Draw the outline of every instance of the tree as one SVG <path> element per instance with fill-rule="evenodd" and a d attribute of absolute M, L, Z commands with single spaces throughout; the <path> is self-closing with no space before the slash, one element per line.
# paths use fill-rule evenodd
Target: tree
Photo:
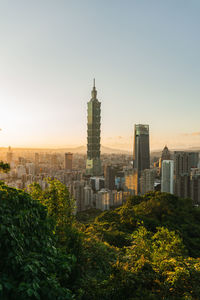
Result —
<path fill-rule="evenodd" d="M 75 210 L 74 200 L 71 196 L 66 186 L 56 179 L 47 179 L 48 184 L 47 188 L 43 190 L 38 183 L 34 183 L 29 186 L 29 192 L 33 199 L 38 200 L 47 208 L 48 215 L 54 218 L 55 222 L 55 226 L 54 231 L 58 236 L 60 245 L 66 245 L 67 239 L 66 241 L 67 235 L 69 239 L 70 230 L 74 221 L 74 208 Z M 66 231 L 68 233 L 66 236 Z"/>
<path fill-rule="evenodd" d="M 46 206 L 48 211 L 49 216 L 51 216 L 55 219 L 58 226 L 62 226 L 64 224 L 71 224 L 74 219 L 74 215 L 73 215 L 75 207 L 74 200 L 71 196 L 66 186 L 56 179 L 50 179 L 50 178 L 46 180 L 48 184 L 47 188 L 43 190 L 42 189 L 39 184 L 35 183 L 31 184 L 29 187 L 29 192 L 33 198 L 39 200 L 42 204 Z"/>
<path fill-rule="evenodd" d="M 4 161 L 0 161 L 0 172 L 7 173 L 9 170 L 10 172 L 10 165 L 7 163 L 2 162 Z"/>
<path fill-rule="evenodd" d="M 23 191 L 8 187 L 0 183 L 0 275 L 0 297 L 2 300 L 29 299 L 74 299 L 69 288 L 69 278 L 74 260 L 73 256 L 64 254 L 56 247 L 55 236 L 53 233 L 54 222 L 51 218 L 47 216 L 47 211 L 43 205 L 37 201 L 33 200 L 30 195 Z"/>
<path fill-rule="evenodd" d="M 200 291 L 199 283 L 200 277 L 200 258 L 195 258 L 200 256 L 200 210 L 193 207 L 190 199 L 182 199 L 170 194 L 157 192 L 152 192 L 143 196 L 130 198 L 125 205 L 113 210 L 103 212 L 99 215 L 90 223 L 82 224 L 81 229 L 88 238 L 84 244 L 85 246 L 82 265 L 85 273 L 86 282 L 80 283 L 84 294 L 80 299 L 95 300 L 101 299 L 108 300 L 120 300 L 124 299 L 129 300 L 150 299 L 155 300 L 164 299 L 169 300 L 189 299 L 194 300 L 199 299 Z M 108 254 L 103 251 L 103 245 L 106 246 Z M 85 265 L 86 256 L 89 258 L 88 263 Z M 107 255 L 112 252 L 112 258 Z M 98 242 L 93 244 L 94 239 Z M 98 257 L 98 261 L 94 260 Z"/>
<path fill-rule="evenodd" d="M 33 199 L 37 200 L 43 204 L 46 208 L 49 216 L 54 219 L 54 226 L 52 229 L 56 239 L 56 244 L 59 249 L 64 253 L 70 254 L 74 256 L 74 261 L 69 280 L 70 285 L 72 288 L 75 287 L 81 275 L 80 261 L 82 261 L 82 235 L 76 227 L 74 213 L 75 208 L 74 201 L 69 192 L 66 186 L 56 179 L 47 179 L 48 185 L 43 191 L 39 184 L 34 183 L 29 186 L 29 191 Z"/>

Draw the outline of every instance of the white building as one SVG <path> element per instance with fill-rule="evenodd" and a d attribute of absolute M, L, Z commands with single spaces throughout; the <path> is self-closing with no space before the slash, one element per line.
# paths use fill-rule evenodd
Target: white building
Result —
<path fill-rule="evenodd" d="M 105 180 L 104 177 L 103 177 L 93 176 L 95 177 L 90 177 L 90 184 L 93 190 L 96 191 L 100 191 L 103 187 L 104 189 L 105 184 Z"/>
<path fill-rule="evenodd" d="M 103 211 L 105 210 L 109 210 L 110 208 L 110 191 L 106 189 L 102 189 L 97 193 L 96 202 L 96 208 L 99 209 L 103 210 Z"/>
<path fill-rule="evenodd" d="M 162 168 L 161 185 L 161 192 L 165 192 L 173 194 L 174 192 L 174 161 L 172 160 L 163 160 L 162 163 Z"/>
<path fill-rule="evenodd" d="M 84 187 L 84 209 L 85 209 L 89 208 L 93 206 L 93 191 L 91 187 L 87 185 L 87 186 Z"/>
<path fill-rule="evenodd" d="M 34 175 L 35 175 L 35 167 L 34 163 L 26 163 L 26 166 L 27 174 Z"/>
<path fill-rule="evenodd" d="M 17 176 L 18 178 L 22 178 L 23 175 L 26 175 L 26 170 L 24 165 L 18 165 L 16 169 Z"/>

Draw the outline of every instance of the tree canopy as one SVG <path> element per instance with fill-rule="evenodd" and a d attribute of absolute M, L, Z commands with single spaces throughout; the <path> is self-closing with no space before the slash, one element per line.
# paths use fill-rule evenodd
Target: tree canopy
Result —
<path fill-rule="evenodd" d="M 200 299 L 200 290 L 199 286 L 200 278 L 200 209 L 194 208 L 190 199 L 182 199 L 169 194 L 157 192 L 152 192 L 142 196 L 130 197 L 124 205 L 116 209 L 102 212 L 101 215 L 97 210 L 97 215 L 93 222 L 84 224 L 83 230 L 86 235 L 93 237 L 112 251 L 112 259 L 105 258 L 105 260 L 110 267 L 104 274 L 104 280 L 96 282 L 96 291 L 93 285 L 93 292 L 85 293 L 84 299 L 162 299 Z M 82 213 L 81 219 L 84 219 Z"/>
<path fill-rule="evenodd" d="M 118 208 L 103 212 L 93 209 L 74 215 L 74 201 L 65 186 L 57 180 L 48 180 L 48 187 L 44 190 L 37 184 L 30 185 L 30 194 L 6 186 L 1 182 L 0 187 L 0 299 L 42 299 L 113 300 L 130 300 L 147 299 L 158 300 L 162 299 L 171 300 L 189 299 L 193 300 L 200 299 L 200 212 L 199 208 L 194 208 L 190 199 L 181 199 L 169 194 L 157 192 L 147 194 L 143 196 L 130 197 L 124 205 Z"/>
<path fill-rule="evenodd" d="M 7 173 L 9 170 L 10 172 L 10 165 L 7 163 L 2 162 L 4 161 L 0 161 L 0 172 Z"/>
<path fill-rule="evenodd" d="M 0 277 L 0 299 L 12 299 L 73 299 L 72 294 L 66 283 L 67 283 L 74 260 L 73 256 L 64 254 L 56 247 L 55 236 L 53 233 L 53 220 L 47 216 L 47 211 L 44 206 L 37 201 L 33 200 L 28 194 L 20 190 L 10 188 L 1 183 L 0 186 Z"/>

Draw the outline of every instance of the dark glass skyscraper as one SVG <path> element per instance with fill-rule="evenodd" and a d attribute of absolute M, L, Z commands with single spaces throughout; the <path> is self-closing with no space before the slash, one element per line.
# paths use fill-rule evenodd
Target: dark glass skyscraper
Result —
<path fill-rule="evenodd" d="M 100 141 L 101 109 L 101 104 L 98 100 L 97 97 L 97 93 L 95 85 L 95 79 L 93 89 L 91 93 L 92 98 L 91 99 L 88 103 L 88 113 L 87 134 L 87 157 L 86 170 L 86 174 L 92 176 L 96 176 L 101 175 L 101 170 L 100 149 Z"/>
<path fill-rule="evenodd" d="M 175 167 L 174 171 L 175 187 L 175 194 L 179 197 L 185 198 L 190 197 L 190 185 L 191 181 L 190 178 L 191 168 L 197 168 L 199 159 L 199 153 L 197 152 L 176 151 L 175 151 L 174 154 L 174 161 Z"/>
<path fill-rule="evenodd" d="M 150 167 L 150 158 L 149 139 L 149 125 L 137 124 L 134 129 L 134 153 L 133 157 L 134 163 L 134 168 L 136 168 L 138 172 L 138 177 L 140 177 L 143 170 L 151 168 Z"/>

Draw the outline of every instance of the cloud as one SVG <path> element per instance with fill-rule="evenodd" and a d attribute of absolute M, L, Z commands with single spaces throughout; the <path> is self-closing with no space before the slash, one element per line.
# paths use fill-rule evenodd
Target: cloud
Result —
<path fill-rule="evenodd" d="M 194 132 L 192 133 L 184 133 L 183 136 L 200 136 L 200 132 Z"/>

